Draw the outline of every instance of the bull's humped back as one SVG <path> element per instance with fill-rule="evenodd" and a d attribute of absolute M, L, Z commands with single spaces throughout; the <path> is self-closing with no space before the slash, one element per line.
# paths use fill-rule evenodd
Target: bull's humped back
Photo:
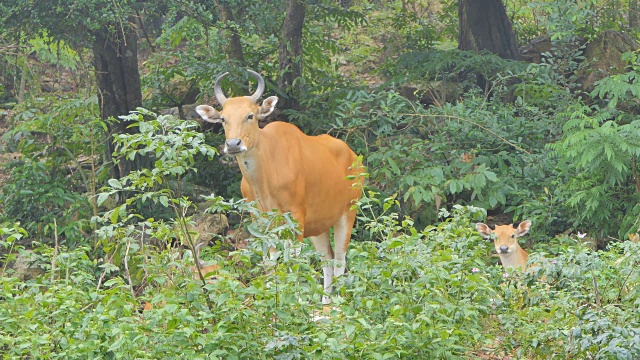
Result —
<path fill-rule="evenodd" d="M 346 176 L 354 174 L 355 170 L 352 166 L 357 159 L 356 155 L 344 141 L 325 134 L 316 136 L 309 136 L 303 133 L 294 125 L 282 122 L 274 122 L 267 125 L 264 129 L 264 135 L 278 140 L 269 142 L 279 147 L 275 153 L 293 160 L 282 161 L 283 165 L 296 167 L 296 175 L 305 179 L 308 185 L 313 185 L 317 192 L 323 189 L 329 192 L 333 191 L 339 183 L 351 184 L 354 180 L 346 180 Z"/>
<path fill-rule="evenodd" d="M 260 141 L 266 141 L 271 144 L 272 168 L 273 173 L 278 175 L 278 188 L 285 192 L 295 189 L 304 204 L 306 219 L 305 232 L 306 236 L 315 236 L 329 229 L 344 213 L 360 195 L 360 186 L 352 186 L 358 180 L 348 179 L 346 177 L 360 170 L 353 170 L 352 166 L 357 157 L 345 142 L 327 135 L 313 136 L 307 136 L 293 125 L 281 122 L 273 122 L 265 127 Z M 292 183 L 284 185 L 283 181 Z"/>

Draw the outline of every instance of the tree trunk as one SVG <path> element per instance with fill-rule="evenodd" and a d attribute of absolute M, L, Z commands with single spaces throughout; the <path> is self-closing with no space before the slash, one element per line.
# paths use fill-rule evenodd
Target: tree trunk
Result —
<path fill-rule="evenodd" d="M 245 65 L 245 60 L 240 36 L 236 28 L 233 24 L 235 20 L 232 10 L 226 0 L 215 0 L 214 2 L 221 22 L 223 23 L 223 31 L 222 35 L 225 40 L 226 46 L 226 52 L 229 58 L 236 61 L 241 65 Z"/>
<path fill-rule="evenodd" d="M 120 26 L 116 26 L 117 31 L 109 31 L 106 27 L 94 32 L 95 39 L 93 45 L 94 63 L 99 94 L 98 96 L 101 118 L 106 121 L 108 132 L 106 160 L 113 161 L 112 155 L 115 147 L 113 140 L 115 135 L 120 134 L 137 132 L 137 128 L 127 128 L 128 124 L 119 119 L 118 116 L 126 115 L 142 105 L 142 99 L 140 79 L 137 60 L 137 39 L 134 30 L 127 26 L 123 30 Z M 119 179 L 127 175 L 132 171 L 148 166 L 146 158 L 137 157 L 133 160 L 119 158 L 118 164 L 113 163 L 110 169 L 112 178 Z"/>
<path fill-rule="evenodd" d="M 339 2 L 340 6 L 346 9 L 349 9 L 353 4 L 353 0 L 339 0 Z"/>
<path fill-rule="evenodd" d="M 280 76 L 278 80 L 278 87 L 287 95 L 282 101 L 281 109 L 295 109 L 299 108 L 299 104 L 296 98 L 298 92 L 293 82 L 302 75 L 302 32 L 304 21 L 306 8 L 303 0 L 286 0 L 286 12 L 283 27 L 282 40 L 279 49 L 279 62 Z"/>
<path fill-rule="evenodd" d="M 507 15 L 506 10 L 501 0 L 458 0 L 459 26 L 459 49 L 477 51 L 486 50 L 499 56 L 505 59 L 513 59 L 518 60 L 521 58 L 510 21 Z"/>
<path fill-rule="evenodd" d="M 632 30 L 637 30 L 640 26 L 640 15 L 638 5 L 638 0 L 629 0 L 629 28 Z"/>

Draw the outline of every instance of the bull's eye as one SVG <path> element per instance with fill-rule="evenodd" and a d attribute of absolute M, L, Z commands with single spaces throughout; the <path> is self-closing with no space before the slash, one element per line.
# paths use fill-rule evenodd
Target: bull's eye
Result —
<path fill-rule="evenodd" d="M 220 120 L 223 124 L 225 121 L 226 120 L 222 117 L 220 117 Z"/>
<path fill-rule="evenodd" d="M 515 238 L 515 234 L 513 234 L 512 233 L 511 238 Z"/>
<path fill-rule="evenodd" d="M 248 119 L 250 120 L 254 118 L 254 117 L 253 113 L 250 113 L 247 118 Z"/>

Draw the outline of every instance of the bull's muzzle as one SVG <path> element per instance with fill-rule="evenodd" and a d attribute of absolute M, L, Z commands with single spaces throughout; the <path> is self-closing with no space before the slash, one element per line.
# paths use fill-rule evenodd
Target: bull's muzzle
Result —
<path fill-rule="evenodd" d="M 224 151 L 227 154 L 232 155 L 241 153 L 247 150 L 246 146 L 244 144 L 241 139 L 235 138 L 231 138 L 226 141 Z"/>
<path fill-rule="evenodd" d="M 500 247 L 500 253 L 508 253 L 509 248 L 507 247 L 509 246 L 503 246 L 505 245 L 501 246 Z"/>

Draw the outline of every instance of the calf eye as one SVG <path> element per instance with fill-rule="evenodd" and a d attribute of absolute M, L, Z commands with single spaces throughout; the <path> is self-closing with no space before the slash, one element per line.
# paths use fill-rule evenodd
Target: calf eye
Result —
<path fill-rule="evenodd" d="M 220 121 L 224 123 L 225 121 L 226 120 L 222 117 L 220 117 Z"/>
<path fill-rule="evenodd" d="M 254 118 L 254 117 L 253 113 L 250 113 L 247 118 L 248 119 L 250 120 Z"/>
<path fill-rule="evenodd" d="M 515 238 L 515 234 L 513 234 L 512 233 L 511 238 Z"/>

